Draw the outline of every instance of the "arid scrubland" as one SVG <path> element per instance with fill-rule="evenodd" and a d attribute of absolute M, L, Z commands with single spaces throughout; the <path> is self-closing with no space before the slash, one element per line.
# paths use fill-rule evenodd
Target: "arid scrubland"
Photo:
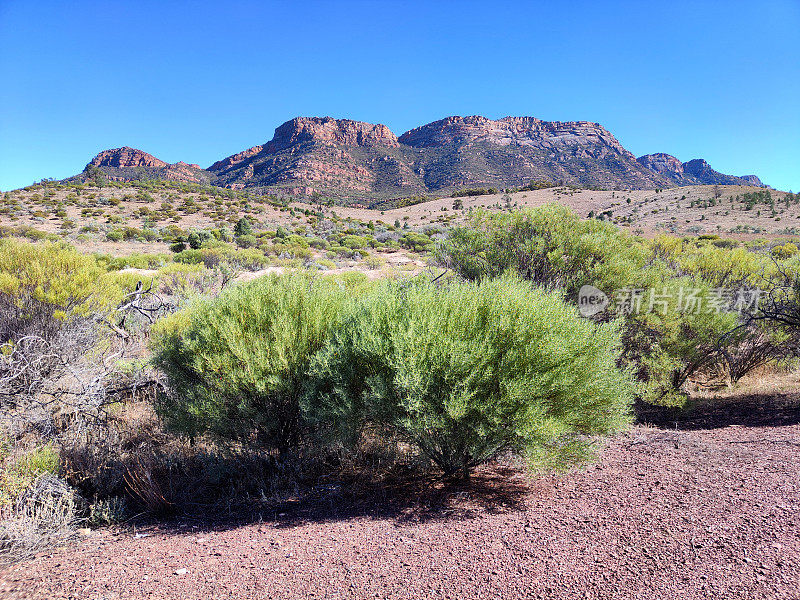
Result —
<path fill-rule="evenodd" d="M 620 436 L 635 420 L 682 409 L 760 374 L 792 373 L 799 340 L 797 196 L 761 189 L 724 186 L 621 192 L 558 187 L 489 194 L 484 189 L 380 211 L 336 205 L 328 201 L 306 204 L 244 191 L 153 181 L 134 185 L 108 182 L 99 176 L 86 184 L 48 182 L 4 194 L 0 248 L 0 404 L 2 423 L 0 494 L 0 548 L 6 561 L 26 558 L 80 530 L 144 517 L 261 510 L 291 498 L 311 497 L 323 484 L 361 489 L 390 486 L 414 473 L 455 481 L 489 465 L 511 460 L 518 472 L 560 472 L 596 459 L 608 436 Z M 606 297 L 601 310 L 582 314 L 585 285 Z"/>

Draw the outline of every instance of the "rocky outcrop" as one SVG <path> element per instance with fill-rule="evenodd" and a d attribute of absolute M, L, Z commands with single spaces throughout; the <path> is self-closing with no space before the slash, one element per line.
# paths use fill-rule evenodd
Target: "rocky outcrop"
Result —
<path fill-rule="evenodd" d="M 722 174 L 713 169 L 705 159 L 695 159 L 682 164 L 676 157 L 663 153 L 643 155 L 636 160 L 642 165 L 652 171 L 668 178 L 672 185 L 716 184 L 727 185 L 747 185 L 764 186 L 759 178 L 753 175 L 742 177 Z"/>
<path fill-rule="evenodd" d="M 207 171 L 216 172 L 220 172 L 225 171 L 246 161 L 263 151 L 264 147 L 259 145 L 230 156 L 216 162 L 209 167 Z"/>
<path fill-rule="evenodd" d="M 684 173 L 691 175 L 699 179 L 703 179 L 711 177 L 716 173 L 711 167 L 707 161 L 703 159 L 694 159 L 684 163 Z"/>
<path fill-rule="evenodd" d="M 650 154 L 635 158 L 612 134 L 598 123 L 584 121 L 550 122 L 531 117 L 507 117 L 496 121 L 482 116 L 452 116 L 408 131 L 398 138 L 384 125 L 327 117 L 297 117 L 278 127 L 271 140 L 219 160 L 206 169 L 182 162 L 170 164 L 142 151 L 127 147 L 101 152 L 87 165 L 99 168 L 115 179 L 137 179 L 147 176 L 238 188 L 257 187 L 293 195 L 319 194 L 354 201 L 372 201 L 422 194 L 443 194 L 465 187 L 512 187 L 526 184 L 533 180 L 610 189 L 650 189 L 679 185 L 702 184 L 763 185 L 755 175 L 742 178 L 717 173 L 702 158 L 683 163 L 670 154 Z"/>
<path fill-rule="evenodd" d="M 399 175 L 399 171 L 411 172 L 407 165 L 391 166 L 385 160 L 403 163 L 401 147 L 396 137 L 386 126 L 330 117 L 298 117 L 287 122 L 277 128 L 272 140 L 216 162 L 208 168 L 220 185 L 229 185 L 243 181 L 248 185 L 274 186 L 287 193 L 292 193 L 296 190 L 308 190 L 338 197 L 365 197 L 393 189 L 402 190 L 405 184 Z M 412 186 L 413 191 L 425 191 L 422 185 Z"/>
<path fill-rule="evenodd" d="M 86 167 L 85 172 L 91 167 L 100 168 L 112 180 L 123 181 L 138 180 L 144 177 L 153 177 L 171 180 L 198 183 L 210 183 L 212 176 L 196 164 L 190 164 L 183 162 L 171 164 L 157 158 L 141 150 L 129 147 L 120 148 L 102 151 L 94 157 Z"/>
<path fill-rule="evenodd" d="M 743 180 L 751 185 L 761 187 L 765 187 L 765 186 L 758 176 L 754 175 L 744 175 L 739 178 Z"/>
<path fill-rule="evenodd" d="M 723 174 L 713 169 L 705 159 L 693 159 L 683 164 L 684 172 L 684 176 L 682 181 L 686 184 L 690 183 L 724 185 L 749 185 L 749 182 L 739 177 Z"/>
<path fill-rule="evenodd" d="M 663 153 L 657 153 L 655 154 L 650 154 L 639 157 L 637 161 L 642 165 L 655 173 L 662 174 L 672 178 L 679 178 L 683 176 L 684 172 L 683 163 L 678 159 L 671 155 Z"/>
<path fill-rule="evenodd" d="M 597 123 L 584 121 L 564 122 L 548 122 L 532 117 L 509 117 L 493 120 L 480 116 L 453 116 L 406 132 L 399 139 L 400 144 L 416 149 L 415 167 L 423 173 L 428 187 L 437 190 L 470 185 L 513 186 L 527 183 L 533 179 L 601 187 L 628 187 L 649 188 L 664 185 L 665 179 L 641 166 L 611 133 Z"/>
<path fill-rule="evenodd" d="M 287 122 L 276 129 L 274 137 L 266 146 L 267 152 L 276 152 L 297 145 L 308 143 L 319 143 L 332 146 L 395 147 L 399 146 L 397 138 L 384 124 L 373 124 L 343 119 L 336 119 L 329 117 L 298 117 Z"/>
<path fill-rule="evenodd" d="M 372 147 L 377 146 L 398 147 L 397 137 L 383 124 L 376 125 L 349 120 L 339 120 L 329 117 L 298 117 L 285 123 L 276 129 L 272 140 L 263 145 L 258 145 L 214 163 L 207 170 L 213 172 L 223 172 L 247 162 L 263 152 L 267 154 L 273 154 L 297 146 L 317 143 L 329 146 L 353 146 Z"/>
<path fill-rule="evenodd" d="M 169 164 L 143 151 L 129 147 L 123 147 L 121 148 L 111 149 L 100 152 L 88 164 L 99 167 L 124 168 L 135 168 L 139 167 L 148 168 L 163 168 Z"/>
<path fill-rule="evenodd" d="M 597 123 L 585 122 L 548 122 L 532 117 L 508 117 L 498 120 L 493 120 L 480 116 L 470 116 L 466 117 L 452 116 L 406 132 L 399 139 L 400 143 L 419 148 L 427 148 L 454 145 L 464 145 L 478 141 L 499 146 L 510 146 L 529 147 L 550 150 L 556 150 L 579 146 L 594 149 L 596 154 L 608 151 L 622 155 L 628 158 L 634 158 L 616 139 L 613 135 Z"/>

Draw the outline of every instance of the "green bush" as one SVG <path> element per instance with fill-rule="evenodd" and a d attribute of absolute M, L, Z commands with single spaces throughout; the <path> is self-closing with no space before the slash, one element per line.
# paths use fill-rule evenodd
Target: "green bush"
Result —
<path fill-rule="evenodd" d="M 119 270 L 127 268 L 146 269 L 157 269 L 172 261 L 172 256 L 161 253 L 151 254 L 134 253 L 123 257 L 117 257 L 109 259 L 107 267 L 111 270 Z"/>
<path fill-rule="evenodd" d="M 200 301 L 158 323 L 153 330 L 154 361 L 167 375 L 171 392 L 158 402 L 157 410 L 171 429 L 193 436 L 209 432 L 219 440 L 255 444 L 285 452 L 298 443 L 303 428 L 300 411 L 301 390 L 311 356 L 322 346 L 347 294 L 345 286 L 332 279 L 315 279 L 298 275 L 279 277 L 272 275 L 229 290 L 213 300 Z"/>
<path fill-rule="evenodd" d="M 234 237 L 233 232 L 227 227 L 221 227 L 218 231 L 218 240 L 225 242 L 232 242 Z"/>
<path fill-rule="evenodd" d="M 202 245 L 202 240 L 200 236 L 197 232 L 191 232 L 188 237 L 188 244 L 191 249 L 199 249 Z"/>
<path fill-rule="evenodd" d="M 662 236 L 653 241 L 653 246 L 657 254 L 663 257 L 672 264 L 677 271 L 700 278 L 714 287 L 728 287 L 743 284 L 754 286 L 763 283 L 763 277 L 773 275 L 776 271 L 774 263 L 764 254 L 753 252 L 741 247 L 728 248 L 706 243 L 698 245 L 694 239 L 681 239 L 668 236 Z"/>
<path fill-rule="evenodd" d="M 400 240 L 400 245 L 416 252 L 424 252 L 432 250 L 434 246 L 432 240 L 426 234 L 411 232 L 407 232 Z"/>
<path fill-rule="evenodd" d="M 685 310 L 680 304 L 681 295 L 691 290 L 696 293 L 697 305 L 709 307 L 713 288 L 754 285 L 755 279 L 776 270 L 767 257 L 741 248 L 728 249 L 715 246 L 713 240 L 681 239 L 666 236 L 648 244 L 626 235 L 610 223 L 591 219 L 583 221 L 568 209 L 559 205 L 548 205 L 534 209 L 498 214 L 480 212 L 472 216 L 466 227 L 456 228 L 437 250 L 438 261 L 468 280 L 484 280 L 511 271 L 530 281 L 565 292 L 568 301 L 574 301 L 582 285 L 594 285 L 612 298 L 635 289 L 643 292 L 643 311 L 621 311 L 621 329 L 624 350 L 621 363 L 632 368 L 639 382 L 638 396 L 647 402 L 671 405 L 680 404 L 686 400 L 685 384 L 692 378 L 721 364 L 725 355 L 737 352 L 737 346 L 748 342 L 731 333 L 739 324 L 737 315 L 725 310 Z M 651 293 L 669 299 L 663 307 L 646 308 Z M 601 320 L 612 318 L 618 304 L 594 318 Z"/>
<path fill-rule="evenodd" d="M 174 261 L 178 263 L 189 264 L 199 264 L 203 263 L 203 254 L 202 250 L 196 249 L 185 249 L 178 252 L 174 255 Z"/>
<path fill-rule="evenodd" d="M 251 248 L 257 245 L 257 239 L 254 235 L 250 234 L 237 236 L 236 240 L 237 244 L 242 248 Z"/>
<path fill-rule="evenodd" d="M 519 273 L 523 278 L 545 286 L 563 289 L 568 299 L 574 299 L 582 285 L 593 285 L 609 293 L 633 284 L 632 279 L 645 276 L 643 270 L 650 253 L 643 245 L 622 233 L 612 224 L 594 219 L 582 220 L 567 208 L 557 204 L 550 204 L 537 208 L 504 213 L 477 212 L 470 217 L 467 226 L 454 228 L 449 237 L 436 249 L 436 256 L 441 264 L 450 268 L 467 280 L 478 280 L 488 277 L 497 277 L 510 270 Z M 635 281 L 638 287 L 645 287 L 646 281 Z"/>
<path fill-rule="evenodd" d="M 236 224 L 234 228 L 234 233 L 237 237 L 251 235 L 254 233 L 251 221 L 246 217 L 242 217 Z"/>
<path fill-rule="evenodd" d="M 124 521 L 129 513 L 128 503 L 124 497 L 115 496 L 105 499 L 100 499 L 89 506 L 87 522 L 93 526 L 102 526 L 118 524 Z"/>
<path fill-rule="evenodd" d="M 655 291 L 666 303 L 653 310 L 646 310 L 636 314 L 627 315 L 623 324 L 624 361 L 635 369 L 639 381 L 638 392 L 641 398 L 648 403 L 671 406 L 684 404 L 687 393 L 682 389 L 689 378 L 712 366 L 721 358 L 720 352 L 740 340 L 737 336 L 725 336 L 738 326 L 738 314 L 732 312 L 705 310 L 712 298 L 711 287 L 700 279 L 676 278 L 666 282 Z M 684 310 L 678 305 L 681 297 L 681 291 L 691 290 L 700 310 Z"/>
<path fill-rule="evenodd" d="M 341 240 L 340 245 L 353 250 L 366 248 L 368 245 L 368 240 L 366 237 L 355 235 L 345 235 Z"/>
<path fill-rule="evenodd" d="M 14 503 L 35 481 L 41 474 L 57 474 L 60 467 L 60 458 L 58 452 L 52 444 L 45 444 L 31 449 L 12 460 L 3 460 L 2 452 L 0 455 L 0 482 L 0 509 Z"/>
<path fill-rule="evenodd" d="M 124 231 L 117 229 L 109 231 L 106 235 L 108 241 L 117 242 L 121 242 L 124 238 Z"/>
<path fill-rule="evenodd" d="M 128 289 L 119 274 L 106 272 L 95 257 L 81 254 L 69 245 L 49 243 L 38 244 L 8 240 L 0 240 L 0 301 L 15 309 L 0 313 L 0 321 L 10 317 L 11 312 L 17 313 L 23 319 L 33 319 L 33 305 L 47 306 L 57 319 L 64 319 L 70 314 L 86 316 L 96 313 L 104 313 L 121 301 Z"/>
<path fill-rule="evenodd" d="M 506 450 L 523 451 L 533 463 L 546 459 L 567 465 L 590 448 L 589 435 L 609 433 L 625 426 L 632 398 L 628 376 L 617 369 L 615 362 L 619 356 L 619 335 L 615 327 L 583 320 L 555 294 L 535 289 L 518 279 L 505 278 L 481 283 L 456 283 L 440 289 L 430 284 L 384 283 L 350 308 L 322 351 L 311 361 L 310 382 L 305 404 L 310 421 L 327 430 L 336 439 L 354 443 L 365 428 L 398 437 L 416 447 L 448 474 L 463 473 Z"/>

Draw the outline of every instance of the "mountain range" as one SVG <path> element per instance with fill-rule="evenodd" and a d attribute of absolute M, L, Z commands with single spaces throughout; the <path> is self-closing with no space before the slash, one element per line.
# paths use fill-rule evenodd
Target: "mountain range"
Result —
<path fill-rule="evenodd" d="M 763 185 L 756 175 L 734 176 L 716 172 L 703 158 L 684 162 L 663 152 L 636 157 L 600 124 L 591 122 L 550 122 L 531 117 L 507 117 L 496 121 L 480 116 L 453 116 L 411 130 L 398 137 L 385 125 L 324 117 L 297 117 L 279 126 L 271 140 L 222 159 L 205 168 L 184 162 L 168 163 L 142 151 L 128 147 L 106 150 L 94 157 L 80 176 L 85 178 L 98 168 L 109 178 L 122 181 L 152 178 L 201 183 L 238 189 L 253 188 L 293 196 L 320 195 L 354 202 L 428 195 L 442 196 L 464 188 L 505 188 L 522 186 L 534 181 L 610 189 L 650 189 L 699 184 Z"/>

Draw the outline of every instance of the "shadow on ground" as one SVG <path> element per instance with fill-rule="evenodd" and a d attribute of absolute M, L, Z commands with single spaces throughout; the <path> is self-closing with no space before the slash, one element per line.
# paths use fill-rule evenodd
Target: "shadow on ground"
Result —
<path fill-rule="evenodd" d="M 692 400 L 685 408 L 670 408 L 639 404 L 635 408 L 637 422 L 659 428 L 689 431 L 723 428 L 731 426 L 774 427 L 793 425 L 800 423 L 800 393 L 774 393 L 772 394 L 750 394 L 738 396 L 718 398 L 703 398 Z"/>
<path fill-rule="evenodd" d="M 479 469 L 468 479 L 450 480 L 409 469 L 378 477 L 363 474 L 359 477 L 342 478 L 305 489 L 282 501 L 273 500 L 199 507 L 188 515 L 138 518 L 130 524 L 135 527 L 154 527 L 163 533 L 185 534 L 188 527 L 199 531 L 224 530 L 262 522 L 279 527 L 290 527 L 309 522 L 333 522 L 363 518 L 392 520 L 398 525 L 451 519 L 462 520 L 488 513 L 525 511 L 525 498 L 531 489 L 532 482 L 517 464 L 498 462 Z M 800 424 L 800 392 L 789 393 L 745 394 L 714 398 L 697 398 L 684 408 L 667 408 L 640 404 L 635 407 L 637 423 L 666 430 L 689 431 L 709 430 L 733 426 L 756 427 L 776 427 Z"/>
<path fill-rule="evenodd" d="M 439 477 L 409 473 L 378 481 L 374 480 L 345 481 L 316 486 L 299 497 L 280 502 L 253 502 L 243 505 L 201 510 L 194 514 L 171 517 L 142 516 L 129 522 L 128 526 L 138 530 L 156 528 L 161 532 L 185 534 L 188 527 L 201 531 L 225 530 L 267 521 L 273 526 L 292 527 L 308 522 L 331 522 L 361 518 L 394 520 L 398 525 L 452 519 L 463 520 L 487 513 L 501 513 L 525 510 L 524 499 L 529 490 L 530 481 L 517 467 L 495 464 L 480 469 L 468 479 L 444 479 Z"/>

